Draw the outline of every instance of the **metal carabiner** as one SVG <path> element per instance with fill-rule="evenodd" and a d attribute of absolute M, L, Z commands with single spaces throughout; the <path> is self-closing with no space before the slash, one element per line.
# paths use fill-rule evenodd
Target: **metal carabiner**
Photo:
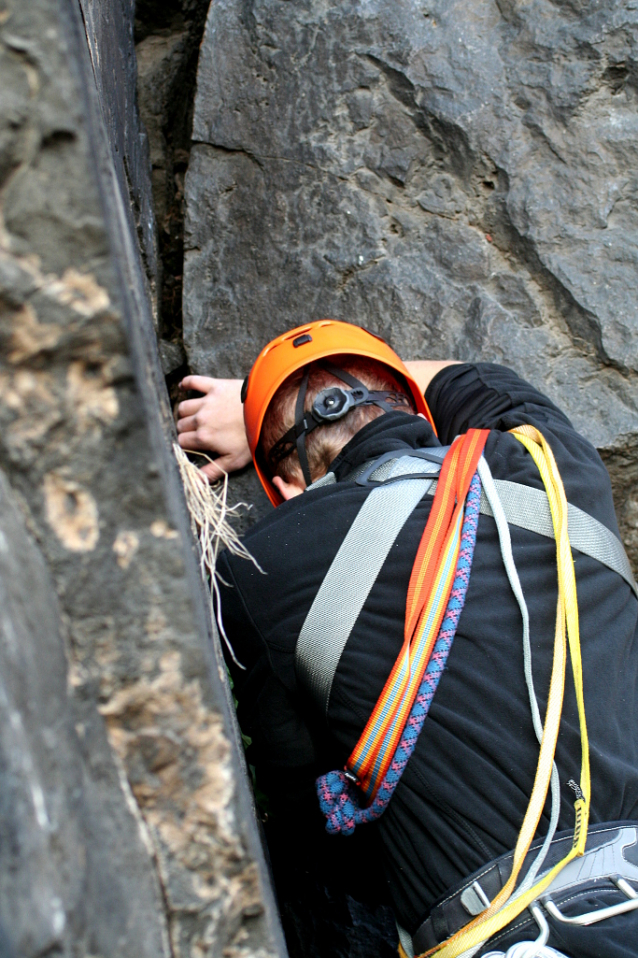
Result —
<path fill-rule="evenodd" d="M 620 876 L 608 876 L 625 895 L 628 900 L 614 905 L 571 917 L 565 916 L 549 896 L 544 897 L 540 899 L 543 906 L 549 915 L 562 922 L 582 926 L 587 926 L 611 917 L 638 909 L 638 894 L 628 882 Z"/>

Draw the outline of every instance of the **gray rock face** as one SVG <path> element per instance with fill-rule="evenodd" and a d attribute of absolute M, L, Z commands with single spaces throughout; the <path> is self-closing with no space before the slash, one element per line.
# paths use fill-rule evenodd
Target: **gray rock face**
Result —
<path fill-rule="evenodd" d="M 403 357 L 504 361 L 548 393 L 598 447 L 629 451 L 638 428 L 637 211 L 638 7 L 628 2 L 511 3 L 507 0 L 409 0 L 329 3 L 313 0 L 293 4 L 274 0 L 217 0 L 211 7 L 200 62 L 191 161 L 188 174 L 184 320 L 185 343 L 192 367 L 202 373 L 244 376 L 260 346 L 293 324 L 327 315 L 359 323 L 384 335 Z M 638 501 L 625 483 L 633 505 L 618 501 L 621 517 L 637 513 Z M 630 548 L 630 525 L 622 527 Z"/>
<path fill-rule="evenodd" d="M 158 306 L 160 335 L 165 342 L 163 362 L 166 374 L 175 373 L 173 379 L 180 377 L 179 369 L 186 360 L 180 348 L 169 361 L 170 347 L 181 343 L 181 313 L 183 262 L 183 215 L 184 179 L 191 143 L 192 115 L 198 54 L 208 8 L 208 0 L 138 0 L 135 4 L 135 50 L 138 74 L 137 97 L 141 119 L 148 138 L 154 211 L 157 224 L 159 253 L 161 264 L 160 292 Z"/>
<path fill-rule="evenodd" d="M 94 955 L 109 958 L 217 955 L 269 958 L 284 951 L 254 816 L 231 698 L 199 571 L 180 481 L 170 445 L 172 423 L 157 353 L 147 278 L 130 200 L 137 184 L 148 201 L 148 168 L 135 169 L 135 68 L 127 59 L 131 52 L 133 3 L 84 4 L 86 23 L 96 14 L 91 60 L 77 0 L 7 0 L 0 13 L 0 580 L 0 954 L 17 957 Z"/>
<path fill-rule="evenodd" d="M 169 954 L 160 887 L 144 842 L 150 842 L 140 815 L 131 813 L 131 803 L 114 800 L 121 792 L 121 782 L 101 719 L 86 700 L 68 693 L 67 666 L 57 601 L 43 557 L 26 532 L 23 519 L 4 476 L 0 473 L 0 783 L 0 933 L 7 943 L 0 953 L 28 958 L 52 952 L 85 954 L 158 956 Z"/>

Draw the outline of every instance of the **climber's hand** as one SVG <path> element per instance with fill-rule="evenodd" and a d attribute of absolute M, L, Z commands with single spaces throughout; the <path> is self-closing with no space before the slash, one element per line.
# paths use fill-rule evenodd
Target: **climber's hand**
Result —
<path fill-rule="evenodd" d="M 219 379 L 189 374 L 180 384 L 182 389 L 204 393 L 200 397 L 179 402 L 177 426 L 179 443 L 182 449 L 216 454 L 218 459 L 203 466 L 201 470 L 211 482 L 226 474 L 242 468 L 252 461 L 245 433 L 241 397 L 242 380 Z"/>

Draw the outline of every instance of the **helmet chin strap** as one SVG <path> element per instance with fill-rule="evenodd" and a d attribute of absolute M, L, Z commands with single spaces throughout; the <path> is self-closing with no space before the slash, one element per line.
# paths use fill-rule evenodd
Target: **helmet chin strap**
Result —
<path fill-rule="evenodd" d="M 306 366 L 302 379 L 296 402 L 295 415 L 296 448 L 303 475 L 307 486 L 312 483 L 305 442 L 306 436 L 309 430 L 306 419 L 304 415 L 304 407 L 310 371 L 310 366 Z M 298 430 L 300 426 L 304 426 L 302 430 Z"/>
<path fill-rule="evenodd" d="M 296 401 L 295 410 L 295 424 L 274 445 L 268 457 L 271 471 L 296 448 L 303 475 L 307 486 L 311 485 L 312 481 L 306 448 L 306 436 L 316 427 L 340 420 L 353 409 L 363 405 L 377 405 L 385 411 L 393 411 L 402 406 L 410 406 L 409 397 L 395 391 L 371 391 L 355 377 L 327 361 L 322 361 L 318 364 L 333 376 L 352 388 L 347 390 L 337 386 L 329 387 L 321 391 L 314 400 L 311 410 L 304 411 L 311 364 L 305 368 Z"/>

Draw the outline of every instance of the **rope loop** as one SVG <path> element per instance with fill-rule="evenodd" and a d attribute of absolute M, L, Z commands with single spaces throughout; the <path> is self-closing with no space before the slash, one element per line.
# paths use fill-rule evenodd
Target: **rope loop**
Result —
<path fill-rule="evenodd" d="M 371 804 L 363 808 L 361 791 L 343 771 L 332 771 L 318 778 L 316 784 L 320 807 L 327 820 L 326 829 L 330 834 L 352 834 L 356 826 L 375 820 L 383 814 L 413 752 L 447 661 L 464 604 L 469 582 L 477 532 L 482 486 L 478 471 L 472 479 L 466 502 L 456 574 L 441 627 L 415 700 L 388 769 Z"/>
<path fill-rule="evenodd" d="M 556 542 L 558 591 L 553 665 L 545 719 L 533 789 L 516 845 L 511 876 L 487 909 L 447 940 L 419 957 L 458 958 L 467 952 L 471 954 L 504 928 L 537 899 L 566 865 L 585 851 L 589 813 L 590 781 L 589 749 L 584 704 L 576 582 L 568 531 L 568 506 L 563 483 L 550 446 L 536 427 L 524 425 L 510 431 L 523 444 L 532 457 L 540 473 L 549 502 Z M 569 649 L 579 717 L 581 740 L 581 772 L 575 807 L 574 843 L 567 855 L 530 888 L 521 887 L 516 891 L 517 878 L 534 836 L 547 798 L 561 720 L 566 666 L 567 640 Z"/>

